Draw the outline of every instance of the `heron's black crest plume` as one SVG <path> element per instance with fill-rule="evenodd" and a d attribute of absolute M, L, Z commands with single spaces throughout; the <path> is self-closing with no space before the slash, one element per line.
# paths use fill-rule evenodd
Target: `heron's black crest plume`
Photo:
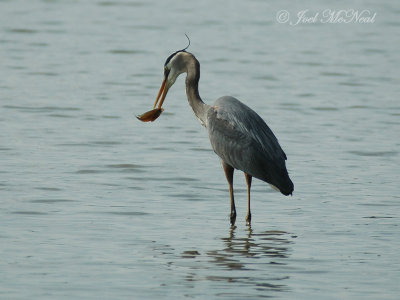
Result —
<path fill-rule="evenodd" d="M 169 62 L 177 53 L 181 52 L 185 52 L 188 47 L 189 47 L 191 43 L 189 38 L 187 34 L 185 32 L 185 35 L 188 40 L 188 45 L 184 48 L 175 52 L 168 57 L 164 65 L 165 67 Z"/>
<path fill-rule="evenodd" d="M 191 41 L 190 43 L 190 39 L 186 33 L 185 34 L 185 35 L 188 40 L 188 45 L 183 49 L 180 51 L 185 51 L 190 45 Z"/>

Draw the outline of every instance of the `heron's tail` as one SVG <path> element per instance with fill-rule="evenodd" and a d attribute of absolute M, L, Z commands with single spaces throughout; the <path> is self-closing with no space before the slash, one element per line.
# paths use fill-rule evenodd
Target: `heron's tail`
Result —
<path fill-rule="evenodd" d="M 292 194 L 294 190 L 294 185 L 292 181 L 291 180 L 287 174 L 287 177 L 286 182 L 284 186 L 281 186 L 280 191 L 283 195 L 287 196 Z"/>
<path fill-rule="evenodd" d="M 292 194 L 294 190 L 294 185 L 290 178 L 286 169 L 287 168 L 281 168 L 278 173 L 279 175 L 271 176 L 271 180 L 269 183 L 279 190 L 283 195 L 287 196 Z"/>

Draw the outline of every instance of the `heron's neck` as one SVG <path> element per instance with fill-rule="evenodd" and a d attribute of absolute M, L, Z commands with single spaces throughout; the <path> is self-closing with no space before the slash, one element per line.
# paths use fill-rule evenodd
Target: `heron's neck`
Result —
<path fill-rule="evenodd" d="M 201 98 L 199 94 L 198 87 L 200 76 L 200 65 L 198 61 L 193 57 L 188 63 L 186 82 L 186 92 L 189 103 L 193 110 L 195 115 L 199 119 L 203 126 L 206 126 L 207 112 L 210 106 L 204 103 Z"/>

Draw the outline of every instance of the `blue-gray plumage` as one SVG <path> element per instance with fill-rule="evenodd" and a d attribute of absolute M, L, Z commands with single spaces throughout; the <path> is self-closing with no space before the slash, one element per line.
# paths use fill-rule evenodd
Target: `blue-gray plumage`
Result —
<path fill-rule="evenodd" d="M 223 161 L 233 167 L 261 180 L 268 182 L 277 188 L 285 195 L 291 194 L 293 190 L 293 185 L 288 175 L 285 164 L 286 156 L 279 144 L 277 139 L 271 130 L 264 121 L 258 114 L 235 98 L 229 96 L 225 96 L 218 99 L 212 108 L 208 110 L 207 119 L 207 125 L 210 141 L 214 150 Z"/>
<path fill-rule="evenodd" d="M 200 97 L 198 90 L 198 85 L 200 77 L 200 65 L 196 58 L 191 53 L 181 50 L 170 55 L 165 62 L 164 71 L 164 79 L 155 103 L 154 109 L 159 102 L 158 108 L 153 110 L 157 115 L 147 119 L 152 121 L 158 117 L 162 110 L 162 105 L 169 89 L 180 74 L 186 72 L 186 92 L 189 103 L 198 119 L 207 129 L 212 147 L 216 154 L 221 158 L 226 177 L 228 181 L 231 201 L 231 224 L 234 225 L 236 218 L 236 211 L 233 193 L 233 174 L 235 168 L 244 172 L 248 188 L 248 211 L 246 219 L 249 226 L 251 221 L 250 202 L 250 192 L 252 177 L 262 180 L 272 185 L 284 195 L 290 195 L 293 191 L 293 184 L 288 175 L 285 162 L 287 158 L 276 137 L 261 117 L 257 113 L 235 98 L 228 96 L 218 98 L 213 106 L 205 104 Z"/>

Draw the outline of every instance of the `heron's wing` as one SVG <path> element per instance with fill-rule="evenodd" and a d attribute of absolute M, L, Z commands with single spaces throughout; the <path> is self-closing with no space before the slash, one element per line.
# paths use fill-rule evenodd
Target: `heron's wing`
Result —
<path fill-rule="evenodd" d="M 254 142 L 249 136 L 236 129 L 231 122 L 218 117 L 218 112 L 212 108 L 208 114 L 208 131 L 211 144 L 213 149 L 220 158 L 233 167 L 240 170 L 245 171 L 249 169 L 248 163 L 246 162 L 250 157 L 248 152 L 252 151 Z"/>
<path fill-rule="evenodd" d="M 214 106 L 209 109 L 207 117 L 207 125 L 210 141 L 214 150 L 226 163 L 255 177 L 271 183 L 275 185 L 272 178 L 286 177 L 287 173 L 285 164 L 286 156 L 271 130 L 258 114 L 236 99 L 232 97 L 222 97 L 217 100 Z"/>
<path fill-rule="evenodd" d="M 262 150 L 267 158 L 271 160 L 277 160 L 281 159 L 286 160 L 286 156 L 273 132 L 259 115 L 250 108 L 235 98 L 228 96 L 219 98 L 215 103 L 215 106 L 210 110 L 208 116 L 209 120 L 207 121 L 215 122 L 214 129 L 216 124 L 222 126 L 220 130 L 229 130 L 228 127 L 236 132 L 237 135 L 243 134 L 251 138 Z"/>

